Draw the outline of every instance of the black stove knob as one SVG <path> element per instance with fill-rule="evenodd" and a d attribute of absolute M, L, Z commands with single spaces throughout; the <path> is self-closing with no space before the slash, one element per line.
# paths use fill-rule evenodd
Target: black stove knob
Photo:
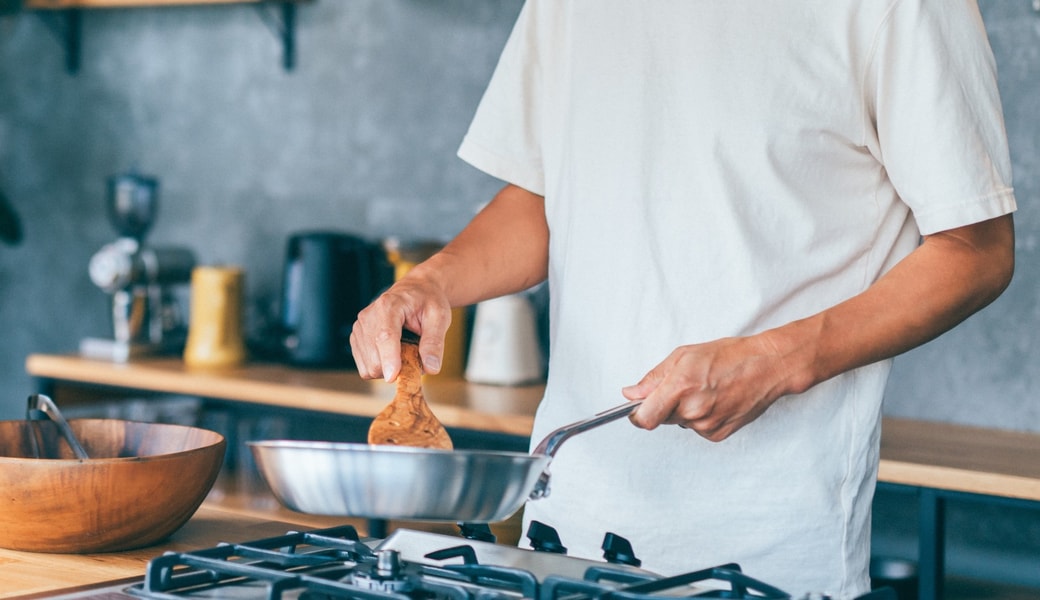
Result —
<path fill-rule="evenodd" d="M 553 528 L 538 521 L 532 520 L 527 531 L 527 536 L 530 541 L 532 548 L 537 551 L 563 554 L 567 554 L 567 548 L 563 546 L 557 531 Z"/>
<path fill-rule="evenodd" d="M 608 562 L 616 564 L 623 564 L 637 567 L 641 565 L 641 560 L 636 557 L 630 542 L 625 538 L 609 532 L 605 534 L 603 543 L 601 547 L 604 551 L 604 557 Z"/>
<path fill-rule="evenodd" d="M 462 536 L 467 539 L 492 543 L 496 543 L 497 539 L 489 526 L 484 523 L 471 523 L 459 522 L 457 525 Z"/>

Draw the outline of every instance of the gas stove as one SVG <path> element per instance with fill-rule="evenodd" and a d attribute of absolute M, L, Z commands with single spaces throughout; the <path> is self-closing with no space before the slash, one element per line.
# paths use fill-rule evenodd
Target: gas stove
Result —
<path fill-rule="evenodd" d="M 737 564 L 722 565 L 667 578 L 643 569 L 628 540 L 608 532 L 603 541 L 604 562 L 570 557 L 555 531 L 544 524 L 533 522 L 527 533 L 532 550 L 497 543 L 487 525 L 460 525 L 462 537 L 403 529 L 382 540 L 361 539 L 353 526 L 345 526 L 300 532 L 238 544 L 227 543 L 191 552 L 168 552 L 149 561 L 143 580 L 51 597 L 57 600 L 184 600 L 211 599 L 240 600 L 659 600 L 678 597 L 774 600 L 795 600 L 788 593 L 745 575 Z M 879 590 L 856 600 L 896 600 L 889 590 Z M 826 596 L 809 596 L 806 600 L 824 600 Z"/>

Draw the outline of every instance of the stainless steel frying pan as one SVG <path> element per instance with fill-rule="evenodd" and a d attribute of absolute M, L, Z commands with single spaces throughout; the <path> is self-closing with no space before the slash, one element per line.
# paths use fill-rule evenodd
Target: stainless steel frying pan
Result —
<path fill-rule="evenodd" d="M 289 508 L 304 513 L 384 519 L 408 519 L 430 521 L 496 522 L 508 518 L 529 499 L 536 500 L 549 494 L 549 463 L 562 443 L 571 436 L 626 416 L 637 408 L 641 402 L 626 402 L 621 405 L 558 429 L 546 436 L 531 454 L 497 451 L 451 450 L 344 443 L 277 440 L 248 442 L 260 472 L 280 502 Z"/>

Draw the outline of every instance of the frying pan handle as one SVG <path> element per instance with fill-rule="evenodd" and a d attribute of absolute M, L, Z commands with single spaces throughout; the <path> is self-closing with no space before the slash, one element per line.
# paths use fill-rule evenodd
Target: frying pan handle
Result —
<path fill-rule="evenodd" d="M 627 402 L 602 412 L 596 414 L 586 419 L 560 427 L 552 432 L 543 439 L 531 454 L 538 455 L 545 455 L 553 457 L 561 444 L 574 435 L 627 416 L 642 404 L 641 400 Z"/>
<path fill-rule="evenodd" d="M 623 403 L 615 407 L 596 414 L 586 419 L 558 428 L 545 437 L 538 445 L 531 455 L 544 455 L 552 458 L 562 443 L 574 435 L 613 421 L 617 420 L 630 414 L 642 404 L 642 400 Z M 529 500 L 537 500 L 548 496 L 550 475 L 548 463 L 540 476 L 529 496 Z"/>

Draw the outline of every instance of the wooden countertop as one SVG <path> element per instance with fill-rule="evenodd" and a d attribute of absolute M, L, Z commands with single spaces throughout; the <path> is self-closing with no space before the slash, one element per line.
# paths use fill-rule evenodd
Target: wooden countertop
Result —
<path fill-rule="evenodd" d="M 282 365 L 252 364 L 221 372 L 191 371 L 178 359 L 154 358 L 140 359 L 124 364 L 86 359 L 74 356 L 32 355 L 27 358 L 27 370 L 31 375 L 66 381 L 174 393 L 361 416 L 375 416 L 394 393 L 394 385 L 364 381 L 352 372 L 296 369 Z M 970 427 L 933 422 L 886 418 L 883 426 L 879 480 L 892 483 L 1040 501 L 1040 434 Z M 447 426 L 527 436 L 531 433 L 534 412 L 543 392 L 543 386 L 503 387 L 470 384 L 464 381 L 429 378 L 424 382 L 424 392 L 438 418 Z"/>
<path fill-rule="evenodd" d="M 394 394 L 394 386 L 380 382 L 367 382 L 347 371 L 297 369 L 281 365 L 251 364 L 221 372 L 188 370 L 178 359 L 152 358 L 121 364 L 69 356 L 31 355 L 26 362 L 30 375 L 60 381 L 67 385 L 93 385 L 196 396 L 240 402 L 373 417 Z M 366 521 L 298 514 L 280 507 L 268 493 L 238 492 L 235 485 L 219 481 L 204 505 L 188 524 L 161 545 L 123 553 L 82 555 L 49 555 L 0 550 L 0 598 L 45 597 L 48 591 L 142 576 L 148 560 L 166 550 L 191 550 L 208 547 L 222 541 L 247 541 L 281 534 L 292 528 L 314 528 L 351 523 L 364 535 Z M 883 423 L 879 480 L 883 482 L 995 496 L 1040 501 L 1040 435 L 931 422 L 886 418 Z M 424 389 L 434 411 L 447 426 L 529 436 L 535 410 L 543 392 L 542 385 L 517 388 L 473 385 L 459 380 L 439 380 L 433 377 L 424 382 Z M 399 526 L 446 531 L 443 524 L 390 523 L 390 529 Z M 503 523 L 503 534 L 518 537 L 518 524 Z"/>
<path fill-rule="evenodd" d="M 248 363 L 240 367 L 216 371 L 189 369 L 179 358 L 146 358 L 124 363 L 87 359 L 76 356 L 32 354 L 27 358 L 26 369 L 30 375 L 65 381 L 186 395 L 374 418 L 394 395 L 395 386 L 384 382 L 363 380 L 355 373 L 345 370 L 301 369 L 279 364 Z M 433 411 L 445 426 L 529 437 L 533 424 L 533 416 L 545 387 L 541 385 L 510 387 L 472 384 L 463 380 L 435 376 L 424 379 L 424 394 Z"/>
<path fill-rule="evenodd" d="M 222 475 L 203 504 L 192 518 L 168 539 L 156 545 L 123 552 L 83 554 L 46 554 L 0 549 L 0 599 L 46 598 L 59 592 L 63 594 L 99 586 L 133 582 L 143 579 L 148 561 L 168 551 L 186 552 L 215 546 L 221 542 L 239 543 L 281 535 L 288 532 L 346 525 L 354 525 L 362 537 L 367 535 L 367 520 L 311 515 L 291 511 L 279 505 L 270 492 L 265 490 L 243 489 L 240 482 Z M 458 535 L 453 523 L 402 522 L 390 521 L 388 530 L 404 527 Z M 510 535 L 516 536 L 519 525 L 511 521 L 493 525 L 493 531 L 504 540 Z"/>
<path fill-rule="evenodd" d="M 58 590 L 83 587 L 108 582 L 137 580 L 143 578 L 148 561 L 166 551 L 185 551 L 211 547 L 223 541 L 239 542 L 281 535 L 291 530 L 307 529 L 349 523 L 345 519 L 324 525 L 312 517 L 300 515 L 301 519 L 282 521 L 276 516 L 267 516 L 223 507 L 218 503 L 206 502 L 196 513 L 190 521 L 167 540 L 157 545 L 131 551 L 80 555 L 35 553 L 0 549 L 0 598 L 43 597 Z"/>
<path fill-rule="evenodd" d="M 878 481 L 945 490 L 1040 501 L 1040 434 L 912 420 L 885 418 L 883 423 Z"/>

